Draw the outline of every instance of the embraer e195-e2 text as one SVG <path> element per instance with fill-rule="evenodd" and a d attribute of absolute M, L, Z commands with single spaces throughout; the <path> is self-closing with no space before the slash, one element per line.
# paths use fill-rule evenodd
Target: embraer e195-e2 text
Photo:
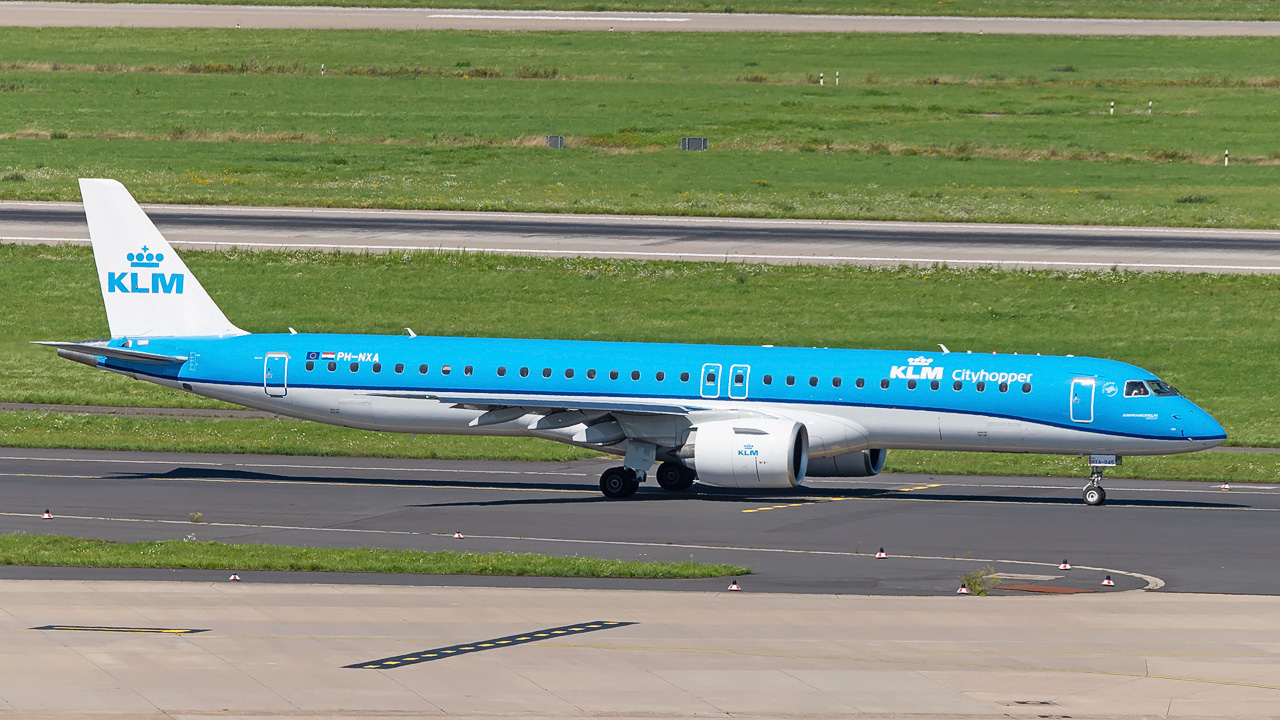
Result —
<path fill-rule="evenodd" d="M 621 465 L 603 472 L 599 487 L 610 499 L 631 496 L 657 463 L 656 481 L 664 490 L 687 490 L 695 481 L 714 486 L 753 489 L 797 487 L 808 477 L 863 477 L 878 474 L 890 448 L 1088 455 L 1092 471 L 1083 499 L 1092 506 L 1105 502 L 1101 471 L 1127 455 L 1160 455 L 1202 450 L 1223 444 L 1226 432 L 1210 415 L 1148 371 L 1122 362 L 1084 357 L 673 344 L 405 336 L 321 334 L 251 334 L 231 324 L 120 182 L 87 178 L 80 183 L 111 339 L 49 343 L 63 358 L 160 385 L 300 419 L 376 431 L 541 437 L 624 457 Z"/>

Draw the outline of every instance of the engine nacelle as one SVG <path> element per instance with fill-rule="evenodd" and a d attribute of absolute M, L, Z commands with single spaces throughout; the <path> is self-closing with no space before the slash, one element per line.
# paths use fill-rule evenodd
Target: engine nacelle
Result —
<path fill-rule="evenodd" d="M 696 471 L 699 482 L 713 486 L 743 488 L 777 488 L 798 486 L 803 482 L 808 464 L 808 434 L 804 425 L 794 420 L 752 419 L 710 421 L 694 426 L 681 453 Z"/>
<path fill-rule="evenodd" d="M 881 449 L 869 449 L 835 456 L 809 459 L 808 475 L 812 477 L 867 477 L 877 475 L 883 468 L 887 455 L 887 450 Z"/>

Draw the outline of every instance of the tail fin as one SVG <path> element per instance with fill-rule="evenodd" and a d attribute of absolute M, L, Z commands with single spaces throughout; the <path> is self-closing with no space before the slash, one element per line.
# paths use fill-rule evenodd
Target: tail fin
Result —
<path fill-rule="evenodd" d="M 80 186 L 103 298 L 112 337 L 185 336 L 219 336 L 248 334 L 228 320 L 122 184 L 110 179 L 80 179 Z"/>

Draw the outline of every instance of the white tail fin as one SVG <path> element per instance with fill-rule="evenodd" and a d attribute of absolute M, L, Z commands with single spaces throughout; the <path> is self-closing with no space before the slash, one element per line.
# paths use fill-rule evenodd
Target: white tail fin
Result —
<path fill-rule="evenodd" d="M 112 337 L 226 336 L 247 334 L 228 320 L 122 184 L 110 179 L 80 179 L 80 186 L 109 325 Z"/>

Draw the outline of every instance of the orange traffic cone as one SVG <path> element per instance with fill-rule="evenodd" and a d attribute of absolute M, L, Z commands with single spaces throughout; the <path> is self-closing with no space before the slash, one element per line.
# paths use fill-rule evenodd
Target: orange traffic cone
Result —
<path fill-rule="evenodd" d="M 464 539 L 462 534 L 459 532 L 455 532 L 453 536 L 454 539 Z"/>
<path fill-rule="evenodd" d="M 1111 587 L 1115 585 L 1110 575 L 1107 575 L 1100 585 Z"/>
<path fill-rule="evenodd" d="M 237 582 L 240 581 L 240 577 L 235 573 L 234 573 L 229 577 L 229 581 Z"/>
<path fill-rule="evenodd" d="M 1062 563 L 1058 566 L 1060 570 L 1071 570 L 1071 566 L 1065 558 Z"/>
<path fill-rule="evenodd" d="M 959 594 L 964 595 L 971 594 L 971 592 L 967 586 L 961 585 L 956 592 Z"/>
<path fill-rule="evenodd" d="M 42 515 L 42 519 L 52 519 L 53 515 L 52 517 L 50 510 L 46 509 Z"/>
<path fill-rule="evenodd" d="M 880 559 L 887 558 L 887 554 L 882 546 L 877 553 L 875 557 Z"/>
<path fill-rule="evenodd" d="M 728 591 L 740 591 L 741 589 L 735 578 L 728 587 Z"/>

